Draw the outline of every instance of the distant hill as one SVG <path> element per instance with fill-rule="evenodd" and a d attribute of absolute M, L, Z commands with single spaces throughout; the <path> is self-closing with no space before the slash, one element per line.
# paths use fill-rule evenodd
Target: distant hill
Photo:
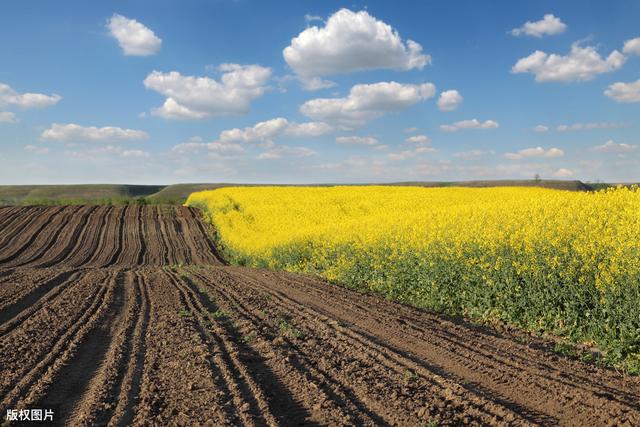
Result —
<path fill-rule="evenodd" d="M 87 184 L 79 185 L 34 185 L 0 186 L 0 205 L 57 204 L 83 204 L 87 203 L 106 204 L 146 203 L 157 204 L 182 204 L 192 192 L 231 186 L 260 186 L 260 184 L 202 183 L 184 183 L 186 184 L 160 185 Z M 414 182 L 405 182 L 370 184 L 317 184 L 317 186 L 350 185 L 398 185 L 432 187 L 492 187 L 509 186 L 538 187 L 571 191 L 591 191 L 601 189 L 613 185 L 604 183 L 590 184 L 575 180 L 486 180 L 488 181 Z M 261 184 L 265 185 L 279 185 L 277 184 Z"/>
<path fill-rule="evenodd" d="M 131 185 L 109 184 L 83 184 L 81 185 L 32 185 L 0 186 L 0 204 L 50 204 L 54 202 L 77 204 L 87 201 L 107 203 L 127 199 L 134 199 L 148 196 L 157 192 L 166 187 L 161 185 Z"/>

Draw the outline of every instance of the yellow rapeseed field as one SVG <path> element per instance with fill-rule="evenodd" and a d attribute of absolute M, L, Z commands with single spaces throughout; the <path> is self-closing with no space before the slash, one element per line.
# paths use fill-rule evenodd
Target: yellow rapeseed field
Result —
<path fill-rule="evenodd" d="M 609 348 L 612 359 L 621 360 L 640 353 L 640 193 L 637 188 L 620 188 L 594 192 L 573 192 L 535 188 L 432 188 L 381 186 L 341 186 L 337 187 L 235 187 L 193 193 L 186 204 L 203 208 L 216 230 L 218 240 L 230 260 L 240 264 L 316 274 L 347 286 L 378 291 L 393 299 L 450 313 L 500 320 L 534 329 L 547 330 L 581 340 L 594 340 Z"/>

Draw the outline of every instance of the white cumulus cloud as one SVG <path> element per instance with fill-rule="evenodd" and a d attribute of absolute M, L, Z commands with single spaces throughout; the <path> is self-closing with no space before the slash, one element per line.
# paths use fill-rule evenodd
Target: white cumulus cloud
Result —
<path fill-rule="evenodd" d="M 363 145 L 374 146 L 379 144 L 379 140 L 373 137 L 351 136 L 340 136 L 335 139 L 337 144 L 346 145 Z"/>
<path fill-rule="evenodd" d="M 554 35 L 559 34 L 565 31 L 568 26 L 560 20 L 560 18 L 556 17 L 552 14 L 545 14 L 542 20 L 536 21 L 535 22 L 527 21 L 524 25 L 519 28 L 513 29 L 510 33 L 515 36 L 525 35 L 540 38 L 546 35 Z"/>
<path fill-rule="evenodd" d="M 71 142 L 106 142 L 134 140 L 140 140 L 148 138 L 148 134 L 144 131 L 114 127 L 87 127 L 75 124 L 64 124 L 54 123 L 50 128 L 43 131 L 40 137 L 44 140 Z"/>
<path fill-rule="evenodd" d="M 623 53 L 625 54 L 632 55 L 640 55 L 640 37 L 639 37 L 637 38 L 636 38 L 625 41 L 623 49 Z"/>
<path fill-rule="evenodd" d="M 206 117 L 247 113 L 249 109 L 251 102 L 263 95 L 266 89 L 266 84 L 271 75 L 271 69 L 257 65 L 222 64 L 218 69 L 223 73 L 219 81 L 208 77 L 184 76 L 175 71 L 166 73 L 154 71 L 145 78 L 144 83 L 145 87 L 161 94 L 166 97 L 165 103 L 161 107 L 154 109 L 151 113 L 165 118 L 176 119 L 201 119 Z"/>
<path fill-rule="evenodd" d="M 145 56 L 152 55 L 158 52 L 161 46 L 162 40 L 155 35 L 154 32 L 141 23 L 134 19 L 130 19 L 118 14 L 114 14 L 108 21 L 106 26 L 109 31 L 111 36 L 117 40 L 125 55 L 130 56 Z"/>
<path fill-rule="evenodd" d="M 537 125 L 534 129 L 534 131 L 542 133 L 546 132 L 550 129 L 546 126 L 544 125 Z"/>
<path fill-rule="evenodd" d="M 498 122 L 491 120 L 487 120 L 483 122 L 476 119 L 472 119 L 468 120 L 464 120 L 456 122 L 452 124 L 447 124 L 439 126 L 441 130 L 447 132 L 455 132 L 459 130 L 470 129 L 478 129 L 482 130 L 491 129 L 495 129 L 499 127 Z"/>
<path fill-rule="evenodd" d="M 521 150 L 515 153 L 506 153 L 505 158 L 512 160 L 519 160 L 527 158 L 536 157 L 549 158 L 560 157 L 564 155 L 563 150 L 556 148 L 551 148 L 548 150 L 546 150 L 541 147 L 536 147 L 534 148 L 529 148 Z"/>
<path fill-rule="evenodd" d="M 598 53 L 595 47 L 589 46 L 583 47 L 578 43 L 574 43 L 569 54 L 565 56 L 554 54 L 548 54 L 542 51 L 536 51 L 527 57 L 519 59 L 512 68 L 512 73 L 530 73 L 534 75 L 537 82 L 561 82 L 586 81 L 591 80 L 599 74 L 611 72 L 618 69 L 625 63 L 626 59 L 624 55 L 615 49 L 608 57 L 604 58 Z"/>
<path fill-rule="evenodd" d="M 604 94 L 617 102 L 622 103 L 635 103 L 640 102 L 640 79 L 633 82 L 626 83 L 622 82 L 617 82 L 612 84 L 605 90 Z"/>
<path fill-rule="evenodd" d="M 369 15 L 366 11 L 354 12 L 348 9 L 341 9 L 329 17 L 324 26 L 312 26 L 307 28 L 291 40 L 291 44 L 283 50 L 284 59 L 297 75 L 308 77 L 332 75 L 362 70 L 381 69 L 408 70 L 416 68 L 421 69 L 430 62 L 430 56 L 422 53 L 422 46 L 411 40 L 404 42 L 396 30 L 389 25 Z"/>
<path fill-rule="evenodd" d="M 380 82 L 372 84 L 359 84 L 352 87 L 348 96 L 341 98 L 318 98 L 307 101 L 300 107 L 300 111 L 310 118 L 331 123 L 335 122 L 347 127 L 352 127 L 362 125 L 367 121 L 381 116 L 388 112 L 399 111 L 426 99 L 433 97 L 435 93 L 435 87 L 432 83 L 416 84 L 402 84 L 395 82 Z"/>
<path fill-rule="evenodd" d="M 37 93 L 19 93 L 6 84 L 0 84 L 0 106 L 14 106 L 25 109 L 32 108 L 40 108 L 52 106 L 58 103 L 63 98 L 56 94 L 48 95 Z"/>
<path fill-rule="evenodd" d="M 299 137 L 317 137 L 332 131 L 332 126 L 322 122 L 310 122 L 302 123 L 290 122 L 284 118 L 280 117 L 270 120 L 259 122 L 251 127 L 247 127 L 243 129 L 237 128 L 222 131 L 219 136 L 219 140 L 225 142 L 240 142 L 244 143 L 263 142 L 271 143 L 275 138 L 280 136 Z"/>
<path fill-rule="evenodd" d="M 592 151 L 600 152 L 615 153 L 622 153 L 632 151 L 637 149 L 637 145 L 634 145 L 622 143 L 615 143 L 613 140 L 609 139 L 605 144 L 593 147 Z"/>
<path fill-rule="evenodd" d="M 415 144 L 429 144 L 431 140 L 430 139 L 430 138 L 425 135 L 416 135 L 408 137 L 407 137 L 404 142 Z"/>
<path fill-rule="evenodd" d="M 437 102 L 438 107 L 442 111 L 452 111 L 456 109 L 462 102 L 463 98 L 457 90 L 448 90 L 442 92 Z"/>

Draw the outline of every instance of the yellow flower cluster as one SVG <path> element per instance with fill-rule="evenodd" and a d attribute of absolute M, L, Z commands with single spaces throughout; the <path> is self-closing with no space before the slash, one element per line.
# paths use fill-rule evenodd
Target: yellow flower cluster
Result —
<path fill-rule="evenodd" d="M 620 188 L 594 193 L 561 191 L 535 188 L 435 188 L 372 186 L 343 186 L 339 187 L 248 187 L 226 188 L 195 193 L 188 198 L 187 205 L 200 205 L 208 212 L 224 247 L 235 255 L 274 267 L 273 252 L 296 246 L 313 258 L 334 254 L 337 247 L 344 248 L 344 256 L 325 274 L 334 279 L 345 266 L 351 264 L 350 253 L 382 246 L 391 259 L 405 253 L 437 248 L 451 256 L 469 258 L 461 260 L 472 268 L 500 270 L 508 265 L 519 274 L 543 274 L 539 269 L 541 264 L 553 268 L 555 274 L 585 280 L 590 276 L 595 277 L 599 287 L 616 285 L 615 278 L 626 272 L 640 271 L 640 193 L 634 189 Z M 304 263 L 323 264 L 322 260 L 302 256 Z M 308 265 L 288 266 L 297 270 L 310 270 Z M 508 260 L 509 252 L 520 256 Z M 474 256 L 468 253 L 473 247 Z"/>

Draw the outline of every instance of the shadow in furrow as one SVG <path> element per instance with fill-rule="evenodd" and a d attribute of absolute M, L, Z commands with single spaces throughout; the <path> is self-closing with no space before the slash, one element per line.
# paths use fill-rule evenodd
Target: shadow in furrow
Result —
<path fill-rule="evenodd" d="M 261 355 L 244 342 L 242 333 L 235 328 L 230 322 L 220 322 L 228 336 L 234 343 L 242 355 L 242 361 L 253 378 L 260 378 L 259 383 L 262 387 L 268 400 L 269 409 L 282 425 L 315 425 L 309 421 L 310 415 L 301 402 L 295 399 L 288 389 L 274 374 L 264 362 Z M 182 277 L 185 283 L 208 311 L 216 313 L 219 309 L 206 294 L 202 292 L 190 278 Z"/>
<path fill-rule="evenodd" d="M 124 294 L 122 273 L 119 273 L 115 283 L 114 298 L 101 320 L 80 343 L 74 351 L 74 357 L 57 373 L 53 382 L 48 388 L 44 397 L 39 401 L 37 406 L 46 407 L 58 407 L 60 412 L 58 416 L 62 419 L 69 420 L 73 415 L 77 406 L 83 399 L 89 388 L 92 379 L 98 371 L 107 353 L 112 337 L 113 327 L 124 306 Z"/>

